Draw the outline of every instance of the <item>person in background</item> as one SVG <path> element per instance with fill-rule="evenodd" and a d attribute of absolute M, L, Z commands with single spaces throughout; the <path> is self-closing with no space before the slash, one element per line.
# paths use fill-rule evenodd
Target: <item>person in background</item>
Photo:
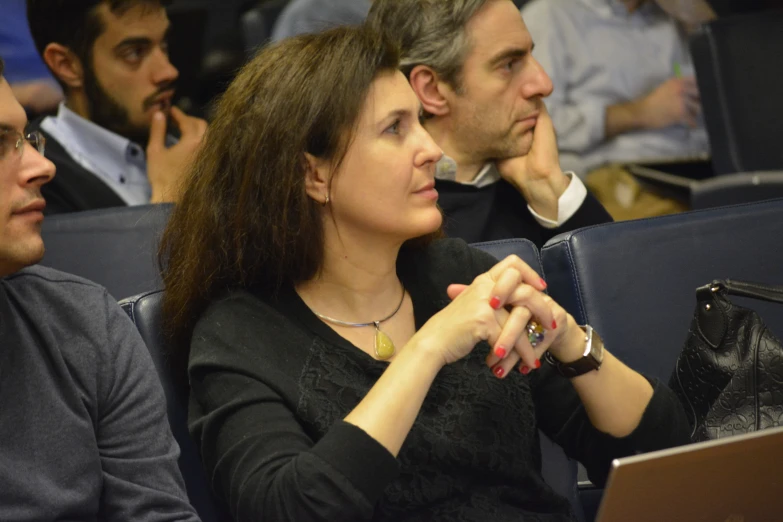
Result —
<path fill-rule="evenodd" d="M 371 4 L 372 0 L 292 0 L 283 10 L 275 24 L 272 35 L 272 41 L 276 41 L 299 34 L 312 33 L 343 25 L 357 25 L 364 22 Z"/>
<path fill-rule="evenodd" d="M 5 0 L 0 8 L 2 19 L 0 26 L 0 54 L 5 60 L 5 76 L 16 98 L 31 115 L 43 114 L 55 110 L 63 96 L 62 91 L 41 59 L 37 52 L 28 27 L 24 0 Z"/>
<path fill-rule="evenodd" d="M 64 89 L 65 99 L 56 116 L 46 117 L 36 125 L 48 140 L 50 158 L 58 168 L 57 179 L 43 188 L 48 213 L 68 212 L 100 208 L 176 201 L 180 191 L 180 182 L 192 156 L 199 148 L 207 125 L 205 121 L 188 116 L 172 104 L 178 72 L 168 59 L 168 41 L 169 21 L 162 0 L 28 0 L 28 18 L 35 43 L 42 58 Z"/>
<path fill-rule="evenodd" d="M 681 204 L 645 190 L 622 165 L 630 163 L 657 163 L 707 160 L 709 153 L 709 143 L 701 112 L 700 99 L 688 46 L 688 32 L 715 15 L 704 0 L 533 0 L 521 10 L 536 43 L 534 54 L 551 75 L 555 91 L 546 101 L 556 129 L 562 164 L 586 178 L 587 184 L 617 219 L 641 218 L 685 210 Z"/>
<path fill-rule="evenodd" d="M 173 211 L 161 244 L 160 258 L 166 290 L 162 317 L 172 339 L 169 360 L 190 385 L 189 426 L 214 489 L 237 520 L 354 521 L 573 522 L 571 506 L 542 479 L 539 428 L 584 464 L 596 484 L 604 483 L 613 458 L 689 442 L 689 428 L 682 406 L 668 388 L 629 369 L 605 350 L 598 334 L 580 325 L 544 292 L 546 282 L 516 256 L 499 261 L 457 239 L 438 239 L 442 220 L 434 178 L 442 151 L 418 120 L 423 106 L 399 68 L 398 49 L 366 27 L 347 27 L 291 38 L 264 49 L 241 71 L 222 98 L 182 198 Z"/>
<path fill-rule="evenodd" d="M 110 520 L 120 522 L 198 522 L 198 517 L 189 503 L 177 462 L 179 450 L 168 425 L 165 396 L 149 353 L 133 323 L 104 289 L 84 279 L 35 265 L 43 257 L 44 247 L 40 232 L 45 204 L 40 191 L 55 175 L 55 166 L 42 156 L 46 141 L 38 131 L 26 132 L 27 116 L 3 77 L 3 62 L 0 58 L 0 340 L 0 520 L 25 522 Z"/>
<path fill-rule="evenodd" d="M 398 42 L 402 49 L 401 67 L 422 103 L 424 126 L 445 153 L 436 171 L 439 202 L 445 214 L 444 228 L 448 236 L 464 238 L 468 243 L 511 238 L 527 238 L 540 247 L 557 234 L 578 228 L 612 221 L 610 216 L 573 173 L 561 169 L 552 123 L 543 101 L 552 91 L 552 84 L 546 72 L 531 54 L 533 42 L 516 6 L 509 0 L 374 0 L 367 23 L 375 30 Z"/>
<path fill-rule="evenodd" d="M 366 19 L 372 0 L 293 0 L 285 7 L 277 21 L 273 30 L 272 41 L 278 41 L 284 38 L 301 34 L 317 32 L 341 25 L 358 25 Z M 516 6 L 521 7 L 530 0 L 513 0 Z"/>
<path fill-rule="evenodd" d="M 702 122 L 698 90 L 688 49 L 687 32 L 682 24 L 653 0 L 534 0 L 523 8 L 522 12 L 536 44 L 534 54 L 550 74 L 555 89 L 546 102 L 555 124 L 562 161 L 584 175 L 596 168 L 608 164 L 705 157 L 709 153 L 707 136 Z M 662 0 L 671 10 L 683 3 Z"/>

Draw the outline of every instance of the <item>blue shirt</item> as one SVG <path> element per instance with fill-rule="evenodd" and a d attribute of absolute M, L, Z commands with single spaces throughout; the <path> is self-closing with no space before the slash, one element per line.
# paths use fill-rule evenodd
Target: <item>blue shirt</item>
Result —
<path fill-rule="evenodd" d="M 631 14 L 620 0 L 535 0 L 523 8 L 522 14 L 536 45 L 534 55 L 553 80 L 554 93 L 545 100 L 557 131 L 562 169 L 576 171 L 581 177 L 592 169 L 608 163 L 619 163 L 707 157 L 709 150 L 707 135 L 703 124 L 694 129 L 679 125 L 657 130 L 638 130 L 605 140 L 605 117 L 607 107 L 636 99 L 647 94 L 673 76 L 676 68 L 682 69 L 684 75 L 693 75 L 693 70 L 686 35 L 673 20 L 652 1 Z"/>
<path fill-rule="evenodd" d="M 272 41 L 278 41 L 282 39 L 300 34 L 318 32 L 341 25 L 359 25 L 365 21 L 371 4 L 368 0 L 292 0 L 283 11 L 277 21 L 272 34 Z"/>
<path fill-rule="evenodd" d="M 0 55 L 5 63 L 5 69 L 3 75 L 10 84 L 43 79 L 52 80 L 50 72 L 43 62 L 39 55 L 30 32 L 26 14 L 26 5 L 25 0 L 1 0 L 0 11 Z"/>
<path fill-rule="evenodd" d="M 62 102 L 56 117 L 46 117 L 41 124 L 41 128 L 52 136 L 80 166 L 99 177 L 108 185 L 129 205 L 138 205 L 150 203 L 152 189 L 148 179 L 145 152 L 143 148 L 127 139 L 103 128 L 69 110 Z"/>

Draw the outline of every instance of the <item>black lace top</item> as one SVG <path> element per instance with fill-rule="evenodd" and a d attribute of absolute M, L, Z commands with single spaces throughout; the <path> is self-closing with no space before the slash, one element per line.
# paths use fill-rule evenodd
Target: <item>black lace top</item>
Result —
<path fill-rule="evenodd" d="M 504 380 L 497 380 L 482 362 L 490 347 L 482 342 L 468 357 L 441 370 L 397 459 L 361 429 L 341 421 L 367 393 L 388 365 L 357 349 L 316 318 L 290 287 L 273 300 L 243 291 L 233 292 L 213 304 L 199 321 L 194 333 L 189 368 L 191 383 L 190 426 L 214 489 L 229 507 L 236 520 L 293 521 L 573 521 L 569 504 L 542 480 L 538 427 L 587 467 L 594 482 L 603 483 L 612 458 L 688 442 L 687 421 L 671 391 L 654 381 L 655 393 L 639 427 L 628 439 L 614 439 L 593 429 L 571 384 L 546 366 L 526 377 L 515 371 Z M 449 302 L 445 291 L 449 283 L 467 283 L 493 265 L 496 260 L 458 240 L 443 240 L 418 253 L 401 253 L 397 270 L 412 299 L 417 328 Z"/>

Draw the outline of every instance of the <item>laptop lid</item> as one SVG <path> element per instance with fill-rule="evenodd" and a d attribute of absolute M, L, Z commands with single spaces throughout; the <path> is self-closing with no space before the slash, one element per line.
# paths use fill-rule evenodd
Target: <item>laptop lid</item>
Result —
<path fill-rule="evenodd" d="M 596 522 L 770 522 L 783 520 L 783 427 L 615 460 Z"/>

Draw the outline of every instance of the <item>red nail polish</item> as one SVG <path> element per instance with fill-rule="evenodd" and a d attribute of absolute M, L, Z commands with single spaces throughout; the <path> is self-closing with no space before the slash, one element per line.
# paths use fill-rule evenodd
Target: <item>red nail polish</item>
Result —
<path fill-rule="evenodd" d="M 506 357 L 507 351 L 504 347 L 500 346 L 497 346 L 495 350 L 495 355 L 502 359 Z"/>
<path fill-rule="evenodd" d="M 536 369 L 540 369 L 541 365 L 541 363 L 539 359 L 536 359 L 535 363 L 535 367 Z"/>
<path fill-rule="evenodd" d="M 522 366 L 522 367 L 520 370 L 523 375 L 528 375 L 530 371 L 530 368 L 526 366 Z"/>
<path fill-rule="evenodd" d="M 555 320 L 553 320 L 552 325 L 552 330 L 557 329 L 557 324 Z"/>
<path fill-rule="evenodd" d="M 545 289 L 546 289 L 548 285 L 547 284 L 543 278 L 540 278 L 540 283 L 544 290 Z"/>
<path fill-rule="evenodd" d="M 490 305 L 493 309 L 498 310 L 500 307 L 501 302 L 499 298 L 495 296 L 490 299 Z"/>
<path fill-rule="evenodd" d="M 504 376 L 505 372 L 505 371 L 502 367 L 498 366 L 493 371 L 497 378 L 501 378 Z"/>

